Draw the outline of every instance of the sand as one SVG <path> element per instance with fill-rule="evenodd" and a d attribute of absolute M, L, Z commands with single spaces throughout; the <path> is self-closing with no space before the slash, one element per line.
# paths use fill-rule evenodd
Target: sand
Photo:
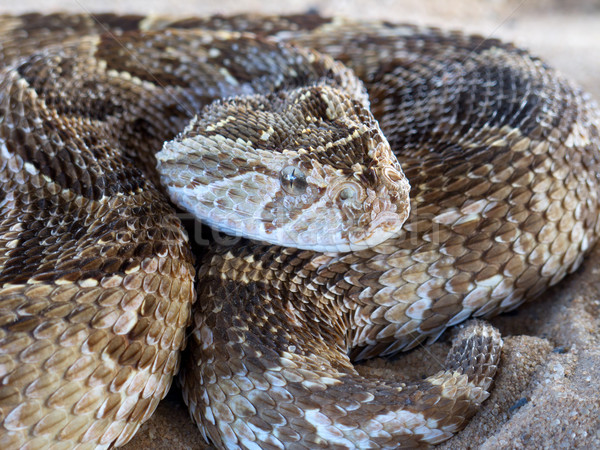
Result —
<path fill-rule="evenodd" d="M 444 448 L 600 448 L 600 331 L 600 248 L 595 248 L 584 263 L 583 267 L 537 299 L 508 314 L 491 319 L 506 338 L 500 369 L 491 395 L 464 431 L 440 446 Z M 49 0 L 43 3 L 26 0 L 11 4 L 2 0 L 0 12 L 50 11 L 67 10 L 75 12 L 104 11 L 188 15 L 249 11 L 269 13 L 301 12 L 314 7 L 322 13 L 412 22 L 464 29 L 513 41 L 531 50 L 583 86 L 596 100 L 600 99 L 600 2 L 593 0 L 549 1 L 539 0 L 451 1 L 439 0 L 310 2 L 303 0 L 291 0 L 285 3 L 273 0 L 255 1 L 222 0 L 217 4 L 184 3 L 174 8 L 171 0 L 106 0 L 101 3 L 67 0 Z M 205 448 L 199 432 L 191 423 L 178 391 L 175 387 L 155 413 L 126 448 L 131 449 Z M 393 361 L 375 360 L 360 369 L 386 377 L 416 379 L 438 371 L 448 349 L 450 336 L 444 336 L 438 343 L 401 355 Z"/>

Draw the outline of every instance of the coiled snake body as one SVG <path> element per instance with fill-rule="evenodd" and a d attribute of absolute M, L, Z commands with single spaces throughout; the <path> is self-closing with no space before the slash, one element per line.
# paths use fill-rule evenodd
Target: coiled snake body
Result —
<path fill-rule="evenodd" d="M 350 361 L 411 348 L 472 316 L 485 317 L 511 309 L 577 269 L 598 234 L 599 113 L 592 102 L 538 59 L 499 41 L 403 25 L 349 22 L 309 16 L 188 19 L 176 22 L 138 17 L 29 16 L 0 18 L 0 180 L 2 184 L 0 227 L 0 448 L 106 447 L 126 443 L 155 409 L 178 369 L 188 323 L 193 320 L 180 377 L 186 402 L 202 433 L 217 446 L 234 448 L 397 447 L 440 442 L 458 431 L 485 398 L 498 362 L 502 342 L 496 330 L 477 321 L 457 336 L 444 371 L 414 384 L 359 377 Z M 234 245 L 214 245 L 199 259 L 197 277 L 188 238 L 165 194 L 209 225 L 245 237 Z"/>

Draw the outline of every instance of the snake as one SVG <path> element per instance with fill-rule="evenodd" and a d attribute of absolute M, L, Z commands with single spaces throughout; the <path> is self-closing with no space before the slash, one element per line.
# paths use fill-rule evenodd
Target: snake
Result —
<path fill-rule="evenodd" d="M 492 38 L 406 24 L 356 21 L 305 14 L 272 17 L 249 14 L 178 19 L 142 16 L 57 14 L 0 17 L 0 448 L 105 448 L 127 444 L 165 396 L 177 373 L 191 417 L 206 440 L 219 448 L 405 448 L 440 443 L 462 429 L 488 396 L 501 359 L 502 340 L 497 330 L 481 320 L 516 308 L 577 269 L 599 236 L 600 112 L 590 96 L 529 52 Z M 390 356 L 437 339 L 446 329 L 472 319 L 458 330 L 441 371 L 422 380 L 401 382 L 359 375 L 354 363 L 376 356 Z M 208 245 L 198 243 L 205 233 L 212 235 Z"/>

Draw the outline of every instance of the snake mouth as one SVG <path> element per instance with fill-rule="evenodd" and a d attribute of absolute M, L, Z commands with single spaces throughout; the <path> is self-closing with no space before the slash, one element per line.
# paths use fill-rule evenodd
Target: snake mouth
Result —
<path fill-rule="evenodd" d="M 280 245 L 315 251 L 339 253 L 362 250 L 376 246 L 402 233 L 404 223 L 409 216 L 410 208 L 409 196 L 410 186 L 402 172 L 392 168 L 392 172 L 386 173 L 386 181 L 380 175 L 375 182 L 376 189 L 366 187 L 364 182 L 360 182 L 351 177 L 337 178 L 329 184 L 324 195 L 309 208 L 311 213 L 295 215 L 293 220 L 281 221 L 280 226 L 273 229 L 270 238 Z M 388 165 L 383 171 L 387 171 Z"/>

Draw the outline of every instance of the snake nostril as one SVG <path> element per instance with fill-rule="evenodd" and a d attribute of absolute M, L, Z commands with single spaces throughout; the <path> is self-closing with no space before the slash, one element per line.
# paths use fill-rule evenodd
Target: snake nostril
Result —
<path fill-rule="evenodd" d="M 339 199 L 343 201 L 350 201 L 356 199 L 357 195 L 357 193 L 355 189 L 351 187 L 347 187 L 343 189 L 342 189 L 339 195 Z"/>

